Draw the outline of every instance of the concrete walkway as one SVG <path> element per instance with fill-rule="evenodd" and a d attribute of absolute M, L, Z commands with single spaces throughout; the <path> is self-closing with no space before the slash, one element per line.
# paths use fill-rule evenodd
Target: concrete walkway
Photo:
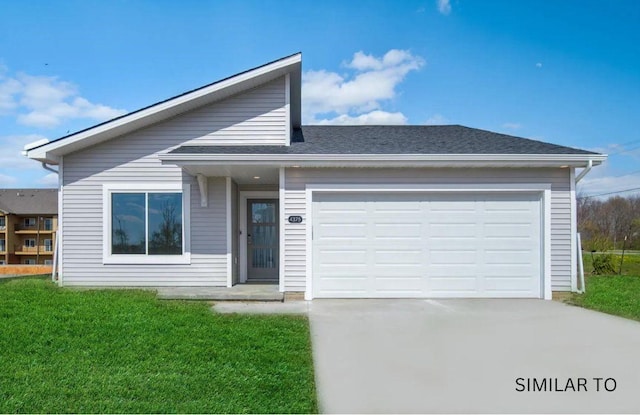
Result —
<path fill-rule="evenodd" d="M 282 302 L 284 298 L 284 294 L 280 292 L 277 284 L 238 284 L 230 288 L 224 287 L 158 287 L 157 292 L 158 298 L 163 299 L 196 300 L 229 301 L 269 301 Z"/>
<path fill-rule="evenodd" d="M 313 300 L 309 310 L 317 385 L 321 411 L 328 413 L 506 413 L 640 413 L 640 323 L 550 301 L 532 300 Z M 515 391 L 526 386 L 526 378 L 551 379 L 551 392 Z M 583 390 L 559 392 L 552 389 L 565 389 L 569 378 L 577 385 L 584 378 L 587 386 Z M 611 389 L 615 381 L 615 392 L 606 392 L 603 379 L 599 386 L 594 378 L 613 378 L 606 384 Z"/>

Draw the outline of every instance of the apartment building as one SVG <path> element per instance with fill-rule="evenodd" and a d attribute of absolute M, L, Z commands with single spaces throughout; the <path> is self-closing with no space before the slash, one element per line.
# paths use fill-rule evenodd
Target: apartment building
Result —
<path fill-rule="evenodd" d="M 52 265 L 56 233 L 58 225 L 57 204 L 57 189 L 0 189 L 0 265 L 14 264 L 33 265 Z"/>

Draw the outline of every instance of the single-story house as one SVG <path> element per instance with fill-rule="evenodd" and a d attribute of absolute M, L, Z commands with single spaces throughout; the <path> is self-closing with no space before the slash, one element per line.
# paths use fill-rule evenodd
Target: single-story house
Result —
<path fill-rule="evenodd" d="M 60 283 L 66 286 L 227 286 L 255 282 L 278 284 L 281 292 L 304 292 L 305 298 L 397 298 L 472 297 L 551 298 L 552 292 L 577 290 L 576 195 L 576 168 L 587 170 L 606 159 L 606 155 L 457 125 L 431 126 L 301 126 L 301 54 L 295 54 L 238 74 L 50 142 L 30 144 L 24 153 L 45 166 L 59 166 Z"/>

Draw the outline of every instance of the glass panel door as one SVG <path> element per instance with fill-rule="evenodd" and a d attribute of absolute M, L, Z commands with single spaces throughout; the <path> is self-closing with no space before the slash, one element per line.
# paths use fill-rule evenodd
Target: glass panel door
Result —
<path fill-rule="evenodd" d="M 278 280 L 279 258 L 279 246 L 278 199 L 249 199 L 247 202 L 247 211 L 248 215 L 247 220 L 248 227 L 247 238 L 247 270 L 248 272 L 247 277 L 249 281 L 274 282 Z"/>

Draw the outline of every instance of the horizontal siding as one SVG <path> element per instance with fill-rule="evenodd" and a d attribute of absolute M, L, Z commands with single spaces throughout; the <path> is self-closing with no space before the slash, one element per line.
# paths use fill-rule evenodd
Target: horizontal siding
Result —
<path fill-rule="evenodd" d="M 188 113 L 172 120 L 169 128 L 165 127 L 163 131 L 192 137 L 184 144 L 193 145 L 285 145 L 287 132 L 285 98 L 285 78 L 282 77 L 264 85 L 242 94 Z"/>
<path fill-rule="evenodd" d="M 305 231 L 306 211 L 305 189 L 308 184 L 420 184 L 536 183 L 551 183 L 551 282 L 553 291 L 569 291 L 571 286 L 571 201 L 569 169 L 382 169 L 296 169 L 286 169 L 285 176 L 285 200 L 283 204 L 286 216 L 297 215 L 305 218 L 302 224 L 285 223 L 284 238 L 286 252 L 284 265 L 285 273 L 285 290 L 290 291 L 304 291 L 306 287 L 306 238 Z"/>
<path fill-rule="evenodd" d="M 226 183 L 224 178 L 209 178 L 208 208 L 201 207 L 199 189 L 195 179 L 185 174 L 176 166 L 162 165 L 156 155 L 182 145 L 227 145 L 286 144 L 285 78 L 281 77 L 266 84 L 214 103 L 64 157 L 64 190 L 62 199 L 64 235 L 62 242 L 63 256 L 63 276 L 65 285 L 102 286 L 161 286 L 165 285 L 226 286 L 227 275 L 226 210 Z M 108 183 L 189 183 L 191 187 L 191 265 L 106 265 L 102 263 L 103 237 L 102 232 L 103 184 Z"/>
<path fill-rule="evenodd" d="M 201 208 L 197 183 L 192 178 L 172 169 L 171 173 L 165 176 L 165 182 L 184 180 L 191 185 L 191 265 L 106 265 L 102 263 L 103 242 L 102 227 L 102 183 L 112 183 L 120 181 L 107 172 L 86 177 L 82 170 L 75 167 L 72 157 L 65 157 L 64 169 L 65 189 L 63 201 L 64 227 L 63 252 L 64 257 L 62 273 L 65 285 L 74 286 L 226 286 L 226 231 L 225 178 L 210 178 L 208 188 L 209 208 Z M 126 182 L 149 182 L 156 178 L 146 175 L 142 169 L 137 176 L 129 178 Z"/>

